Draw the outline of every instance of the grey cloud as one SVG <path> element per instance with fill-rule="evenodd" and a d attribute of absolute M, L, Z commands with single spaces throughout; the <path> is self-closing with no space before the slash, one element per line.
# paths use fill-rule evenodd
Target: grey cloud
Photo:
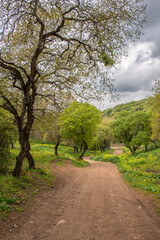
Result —
<path fill-rule="evenodd" d="M 148 16 L 147 21 L 144 26 L 143 31 L 142 29 L 143 34 L 141 38 L 141 42 L 148 42 L 153 43 L 153 47 L 152 52 L 150 57 L 154 59 L 156 58 L 160 58 L 160 0 L 148 0 L 144 1 L 147 3 L 147 14 Z"/>
<path fill-rule="evenodd" d="M 138 66 L 138 64 L 134 64 L 124 71 L 124 70 L 121 71 L 119 75 L 118 76 L 117 74 L 115 87 L 116 87 L 118 93 L 122 93 L 126 92 L 135 93 L 141 90 L 142 91 L 151 91 L 155 81 L 155 79 L 160 78 L 159 62 L 155 65 L 144 64 L 143 66 Z"/>
<path fill-rule="evenodd" d="M 151 57 L 154 58 L 160 58 L 160 26 L 159 24 L 159 29 L 158 27 L 155 31 L 155 36 L 153 40 L 154 45 L 152 51 Z"/>
<path fill-rule="evenodd" d="M 145 52 L 142 50 L 140 51 L 139 52 L 135 61 L 136 64 L 140 64 L 146 62 L 150 59 L 150 53 L 148 52 L 149 51 Z"/>
<path fill-rule="evenodd" d="M 147 28 L 152 28 L 157 22 L 159 25 L 160 17 L 160 1 L 158 0 L 146 0 L 145 3 L 147 3 L 147 13 L 148 17 L 147 18 L 147 22 L 144 27 Z"/>

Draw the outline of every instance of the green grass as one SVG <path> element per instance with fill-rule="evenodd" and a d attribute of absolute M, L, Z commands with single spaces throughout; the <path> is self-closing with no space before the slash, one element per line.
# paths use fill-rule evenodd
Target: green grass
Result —
<path fill-rule="evenodd" d="M 82 167 L 82 168 L 87 166 L 90 164 L 86 161 L 77 159 L 73 159 L 75 160 L 72 160 L 72 164 L 76 166 L 77 167 Z"/>
<path fill-rule="evenodd" d="M 134 156 L 125 155 L 120 157 L 120 161 L 117 163 L 118 169 L 119 167 L 120 172 L 122 172 L 125 179 L 126 180 L 131 184 L 131 186 L 140 188 L 150 192 L 152 192 L 156 194 L 159 199 L 160 197 L 160 149 L 156 149 L 147 153 L 141 153 Z"/>
<path fill-rule="evenodd" d="M 98 156 L 95 156 L 91 157 L 91 160 L 105 162 L 111 162 L 115 164 L 119 162 L 119 160 L 120 160 L 118 156 L 115 156 L 107 154 L 102 154 Z"/>

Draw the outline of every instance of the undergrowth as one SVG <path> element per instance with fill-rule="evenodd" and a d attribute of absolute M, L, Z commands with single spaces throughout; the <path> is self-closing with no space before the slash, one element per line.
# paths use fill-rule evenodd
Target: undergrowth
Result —
<path fill-rule="evenodd" d="M 90 164 L 86 161 L 77 159 L 73 159 L 75 160 L 72 160 L 72 164 L 76 166 L 77 167 L 85 167 L 89 165 Z"/>

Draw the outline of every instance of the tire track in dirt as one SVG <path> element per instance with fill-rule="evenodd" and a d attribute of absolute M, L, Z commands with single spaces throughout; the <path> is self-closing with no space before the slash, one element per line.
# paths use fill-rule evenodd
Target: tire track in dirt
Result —
<path fill-rule="evenodd" d="M 135 239 L 144 240 L 160 240 L 160 227 L 157 216 L 147 205 L 143 204 L 139 196 L 124 183 L 115 165 L 111 163 L 96 162 L 90 161 L 90 166 L 83 168 L 75 168 L 68 160 L 64 166 L 57 166 L 53 164 L 52 168 L 57 177 L 56 183 L 51 190 L 48 191 L 37 197 L 33 206 L 21 214 L 21 218 L 14 220 L 18 227 L 14 230 L 11 224 L 6 232 L 5 231 L 0 239 L 7 240 L 93 240 L 131 240 Z M 8 231 L 12 228 L 12 232 Z"/>

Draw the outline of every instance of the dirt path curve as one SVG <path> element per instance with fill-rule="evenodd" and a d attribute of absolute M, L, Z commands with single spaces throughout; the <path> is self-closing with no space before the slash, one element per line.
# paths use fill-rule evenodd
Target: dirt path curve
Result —
<path fill-rule="evenodd" d="M 160 240 L 160 226 L 158 222 L 157 216 L 148 206 L 144 205 L 137 194 L 133 190 L 128 188 L 122 179 L 115 165 L 108 163 L 90 161 L 90 166 L 86 167 L 83 169 L 74 167 L 69 161 L 63 166 L 59 166 L 53 165 L 52 168 L 57 177 L 57 182 L 52 189 L 42 194 L 35 199 L 35 203 L 24 212 L 20 214 L 19 222 L 15 219 L 16 226 L 8 225 L 8 231 L 0 239 L 7 240 L 132 240 L 136 239 L 143 240 Z"/>
<path fill-rule="evenodd" d="M 123 147 L 112 147 L 110 148 L 114 150 L 114 151 L 113 155 L 117 155 L 117 156 L 122 154 L 123 150 Z"/>

